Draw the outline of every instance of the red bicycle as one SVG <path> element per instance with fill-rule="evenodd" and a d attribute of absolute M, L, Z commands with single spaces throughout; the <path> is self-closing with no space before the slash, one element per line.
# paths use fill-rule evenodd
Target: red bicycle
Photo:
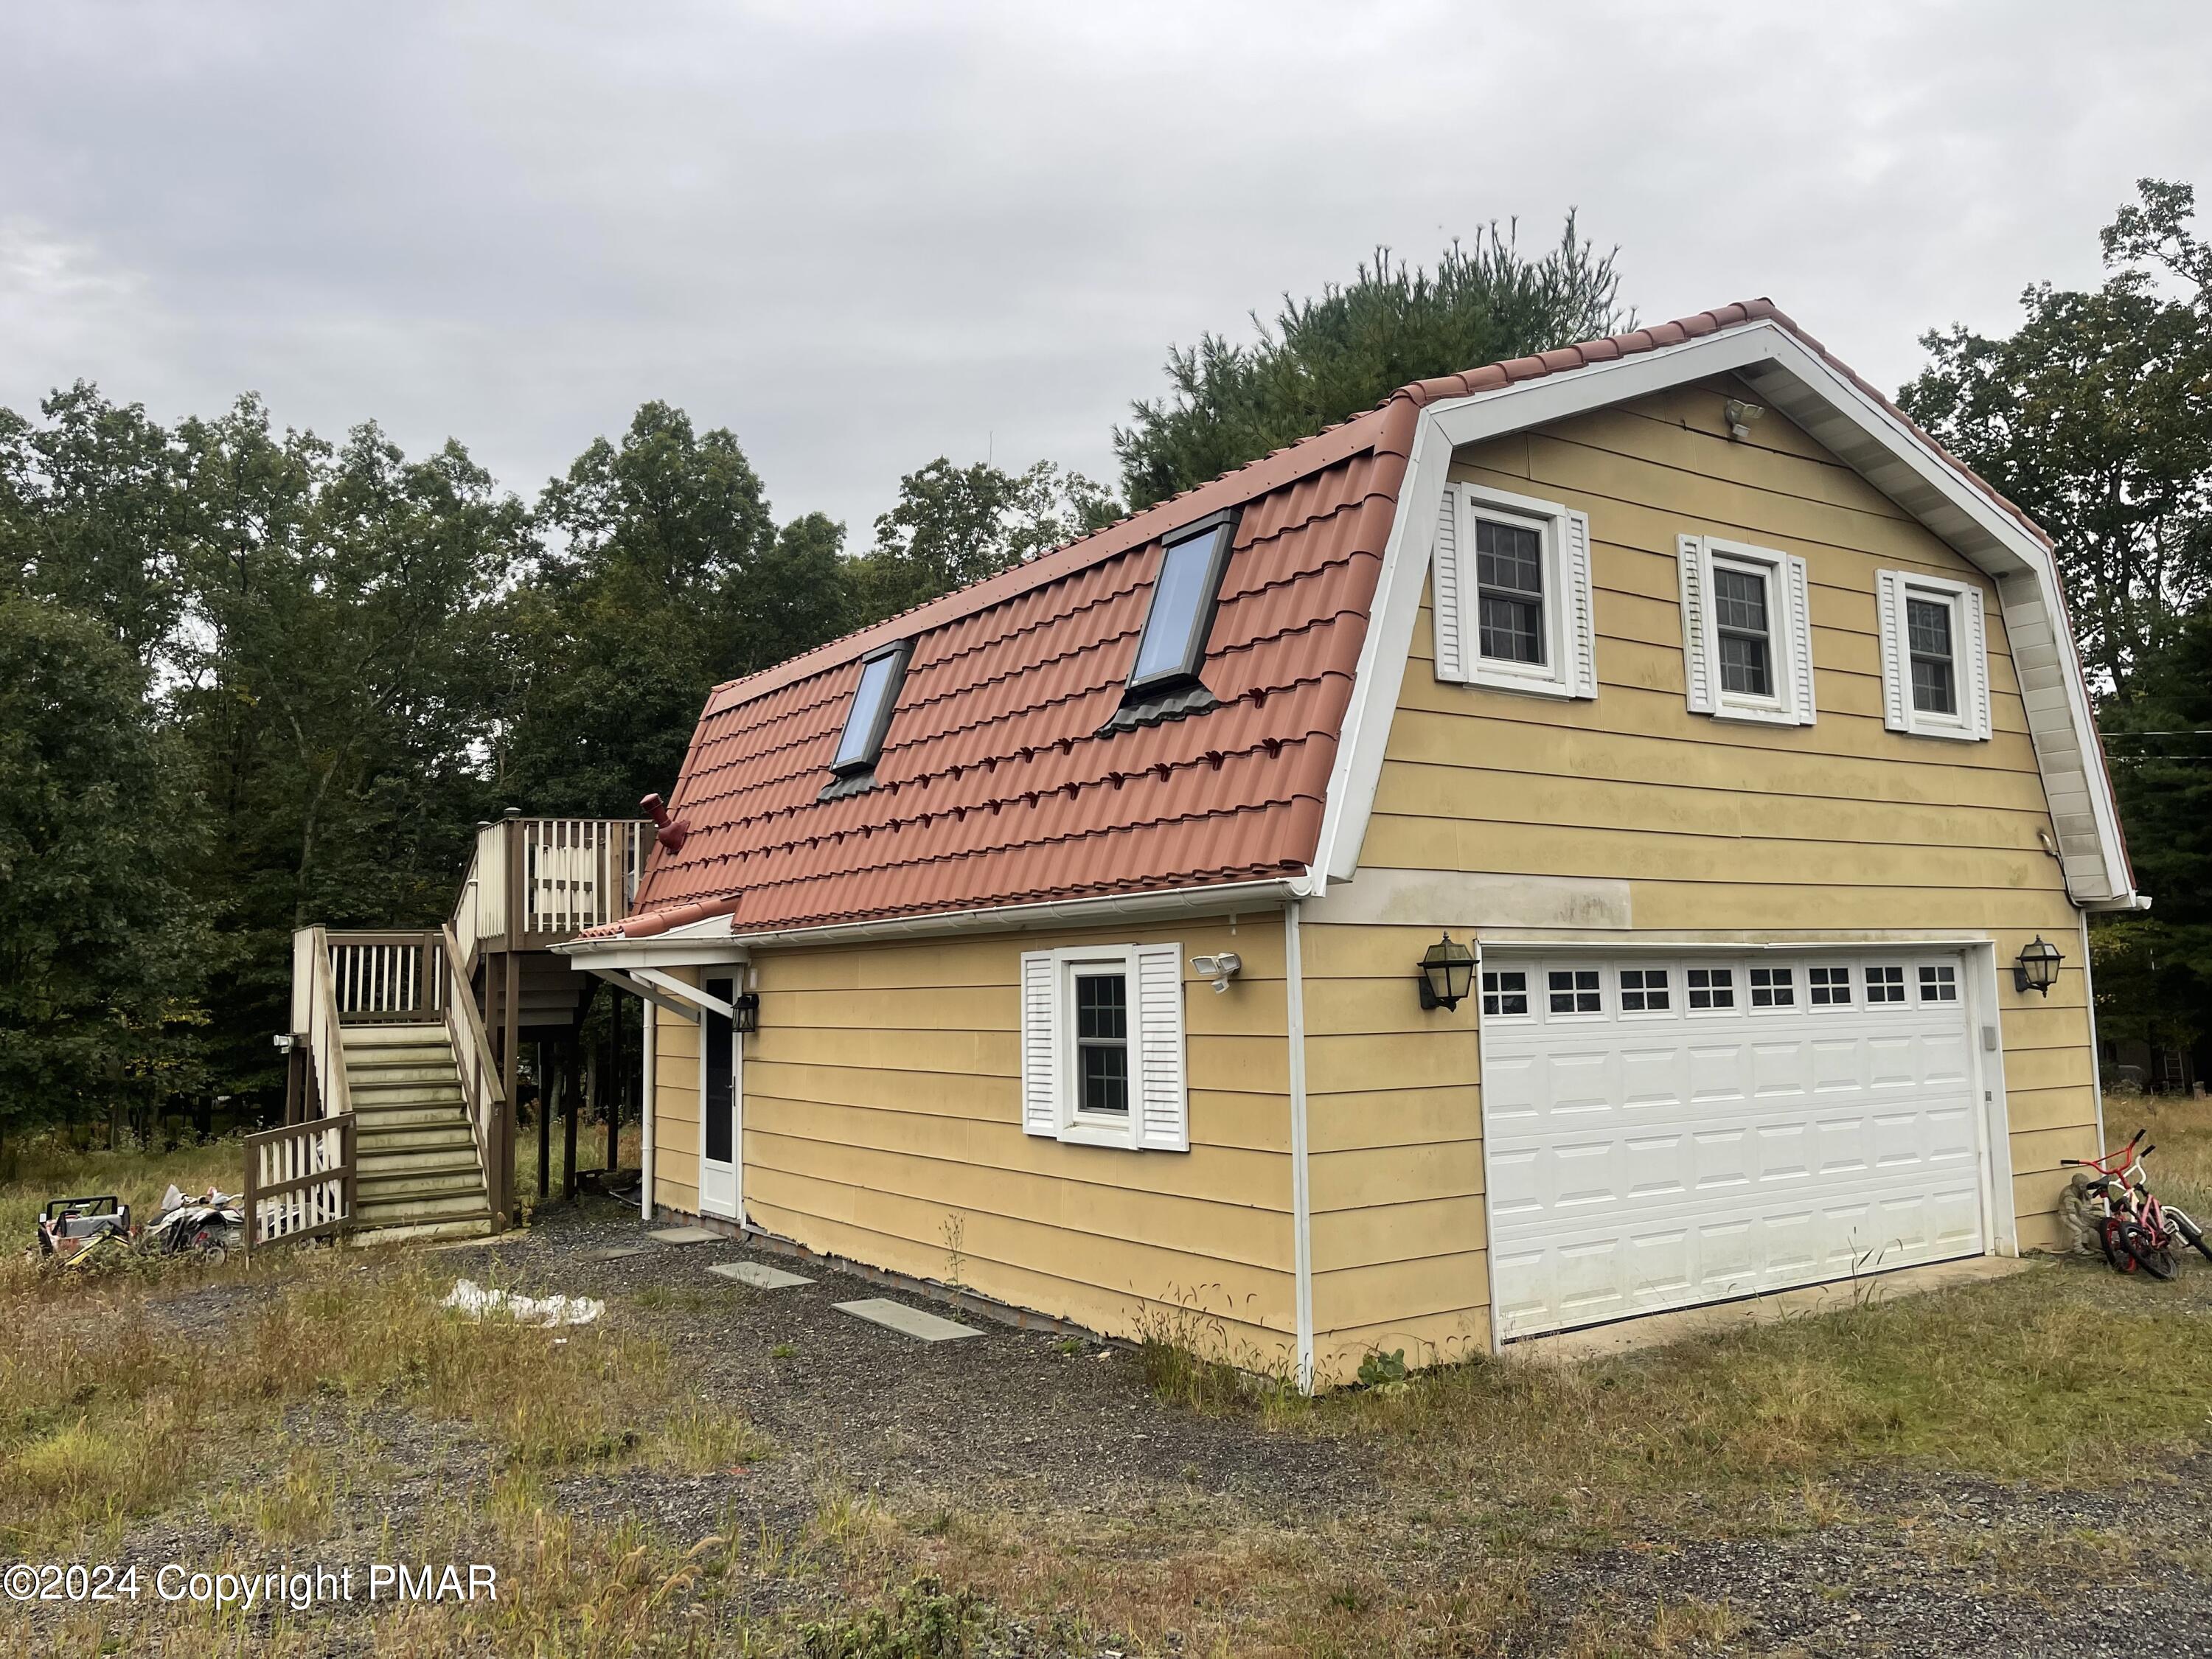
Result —
<path fill-rule="evenodd" d="M 2131 1273 L 2139 1267 L 2162 1280 L 2174 1278 L 2179 1269 L 2177 1240 L 2212 1261 L 2212 1244 L 2197 1222 L 2185 1212 L 2163 1203 L 2149 1188 L 2142 1161 L 2156 1148 L 2141 1145 L 2146 1132 L 2139 1129 L 2124 1147 L 2099 1160 L 2062 1159 L 2063 1165 L 2097 1171 L 2095 1178 L 2082 1184 L 2085 1195 L 2096 1197 L 2101 1206 L 2100 1241 L 2109 1264 L 2117 1271 Z"/>

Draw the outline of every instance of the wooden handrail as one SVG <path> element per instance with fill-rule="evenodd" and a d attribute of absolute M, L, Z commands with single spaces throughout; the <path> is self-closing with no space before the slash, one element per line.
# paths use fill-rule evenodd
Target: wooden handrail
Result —
<path fill-rule="evenodd" d="M 505 1188 L 511 1163 L 506 1139 L 506 1095 L 453 927 L 449 922 L 442 930 L 441 941 L 446 984 L 443 1013 L 485 1183 L 489 1206 L 501 1217 L 508 1213 Z"/>
<path fill-rule="evenodd" d="M 309 1019 L 307 1032 L 310 1063 L 320 1118 L 350 1115 L 349 1089 L 345 1069 L 341 1025 L 330 957 L 326 929 L 318 927 L 311 929 L 312 942 L 307 963 L 311 979 L 308 999 Z"/>
<path fill-rule="evenodd" d="M 349 1114 L 247 1135 L 244 1142 L 245 1176 L 242 1196 L 246 1249 L 249 1257 L 257 1244 L 291 1242 L 340 1232 L 351 1225 L 357 1201 L 356 1121 Z"/>

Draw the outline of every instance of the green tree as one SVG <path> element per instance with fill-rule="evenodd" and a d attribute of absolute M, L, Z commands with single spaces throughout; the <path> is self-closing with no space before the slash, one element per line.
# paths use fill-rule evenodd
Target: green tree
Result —
<path fill-rule="evenodd" d="M 901 479 L 897 503 L 876 520 L 874 545 L 853 574 L 861 620 L 870 622 L 900 612 L 1063 544 L 1117 518 L 1121 508 L 1102 488 L 1081 475 L 1042 461 L 1016 475 L 984 462 L 959 468 L 942 456 Z"/>
<path fill-rule="evenodd" d="M 501 681 L 487 701 L 501 713 L 496 739 L 499 790 L 532 811 L 626 815 L 645 792 L 668 790 L 676 778 L 706 695 L 716 683 L 774 665 L 847 627 L 849 602 L 841 526 L 812 514 L 777 530 L 760 480 L 732 432 L 697 433 L 683 410 L 653 402 L 641 408 L 619 445 L 599 439 L 544 493 L 536 516 L 550 545 L 499 617 L 486 653 Z"/>
<path fill-rule="evenodd" d="M 208 936 L 181 878 L 191 866 L 200 826 L 186 757 L 150 715 L 144 670 L 104 623 L 41 599 L 0 595 L 0 1131 L 98 1114 L 125 1092 L 137 1100 L 190 1089 L 197 1080 L 191 1034 Z"/>
<path fill-rule="evenodd" d="M 0 409 L 0 580 L 96 618 L 143 665 L 151 665 L 173 636 L 184 599 L 177 532 L 181 507 L 177 450 L 139 405 L 116 406 L 82 381 L 46 398 L 40 409 L 46 423 L 36 427 L 9 410 Z"/>
<path fill-rule="evenodd" d="M 469 828 L 488 805 L 476 751 L 484 732 L 466 653 L 477 613 L 522 547 L 526 515 L 453 444 L 427 459 L 409 462 L 372 424 L 356 428 L 341 449 L 305 434 L 272 432 L 265 409 L 249 398 L 216 421 L 185 421 L 176 435 L 185 459 L 187 621 L 176 651 L 182 677 L 167 702 L 197 761 L 214 829 L 195 886 L 227 949 L 210 987 L 218 1062 L 234 1090 L 273 1091 L 278 1077 L 268 1034 L 285 1028 L 289 932 L 303 924 L 407 926 L 441 918 L 467 853 Z"/>
<path fill-rule="evenodd" d="M 2124 207 L 2102 237 L 2105 260 L 2114 273 L 2094 291 L 2061 290 L 2046 283 L 2025 290 L 2023 323 L 2011 336 L 1990 338 L 1957 325 L 1922 337 L 1932 362 L 1900 395 L 1901 406 L 2039 522 L 2058 542 L 2067 596 L 2086 661 L 2101 690 L 2123 704 L 2134 697 L 2136 665 L 2166 644 L 2180 617 L 2203 603 L 2212 583 L 2212 255 L 2187 230 L 2195 200 L 2190 186 L 2143 179 L 2140 203 Z"/>
<path fill-rule="evenodd" d="M 1468 246 L 1454 242 L 1429 272 L 1378 249 L 1346 284 L 1325 286 L 1321 298 L 1284 301 L 1273 329 L 1252 317 L 1258 340 L 1241 346 L 1209 332 L 1193 348 L 1170 348 L 1165 370 L 1171 389 L 1168 397 L 1133 404 L 1133 421 L 1113 434 L 1131 509 L 1141 509 L 1369 408 L 1401 385 L 1615 332 L 1632 321 L 1620 312 L 1614 257 L 1577 238 L 1575 215 L 1569 212 L 1559 243 L 1540 259 L 1523 257 L 1512 230 L 1492 224 Z"/>
<path fill-rule="evenodd" d="M 2130 702 L 2108 706 L 2104 717 L 2106 746 L 2138 884 L 2155 899 L 2149 914 L 2102 919 L 2092 933 L 2101 1033 L 2180 1048 L 2194 1047 L 2212 1033 L 2212 611 L 2201 610 L 2179 622 L 2166 641 L 2137 661 Z"/>

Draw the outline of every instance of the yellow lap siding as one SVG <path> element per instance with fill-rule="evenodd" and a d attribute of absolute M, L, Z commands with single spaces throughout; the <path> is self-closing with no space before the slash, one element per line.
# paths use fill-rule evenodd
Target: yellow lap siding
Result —
<path fill-rule="evenodd" d="M 1562 503 L 1589 515 L 1599 688 L 1595 701 L 1567 701 L 1443 683 L 1434 676 L 1432 615 L 1424 595 L 1359 868 L 1538 880 L 1592 939 L 1829 938 L 1918 932 L 1994 940 L 2019 1238 L 2030 1249 L 2052 1242 L 2062 1158 L 2094 1147 L 2097 1113 L 2075 914 L 2043 839 L 2053 829 L 1993 584 L 1809 436 L 1771 412 L 1746 443 L 1729 441 L 1720 404 L 1742 389 L 1723 380 L 1601 411 L 1461 453 L 1454 477 Z M 1339 923 L 1306 928 L 1317 1364 L 1324 1379 L 1342 1377 L 1368 1348 L 1489 1334 L 1476 1011 L 1420 1012 L 1411 978 L 1435 927 Z M 1685 705 L 1677 538 L 1703 533 L 1738 539 L 1808 559 L 1817 722 L 1796 728 L 1717 720 Z M 1884 568 L 1942 574 L 1985 593 L 1993 738 L 1973 744 L 1911 738 L 1884 727 L 1875 573 Z M 2005 967 L 2039 931 L 2070 958 L 2048 1001 L 2013 992 Z M 1517 931 L 1471 913 L 1455 925 L 1502 945 Z"/>
<path fill-rule="evenodd" d="M 959 1280 L 975 1292 L 1124 1336 L 1141 1336 L 1171 1318 L 1196 1320 L 1189 1334 L 1224 1357 L 1267 1350 L 1274 1370 L 1294 1324 L 1286 1013 L 1280 912 L 1157 926 L 758 951 L 752 963 L 760 1029 L 744 1041 L 743 1177 L 749 1219 L 812 1248 L 921 1278 Z M 1225 994 L 1187 978 L 1184 1003 L 1191 1152 L 1179 1154 L 1066 1146 L 1021 1130 L 1019 963 L 1024 952 L 1068 945 L 1176 942 L 1182 957 L 1237 951 L 1245 968 Z M 679 1081 L 662 1060 L 661 1129 L 696 1148 L 696 1035 Z"/>

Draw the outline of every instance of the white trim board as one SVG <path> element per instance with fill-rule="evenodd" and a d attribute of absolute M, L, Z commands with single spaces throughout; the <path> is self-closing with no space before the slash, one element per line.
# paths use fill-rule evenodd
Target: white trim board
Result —
<path fill-rule="evenodd" d="M 1996 582 L 2072 900 L 2086 908 L 2141 908 L 2130 884 L 2110 785 L 2099 749 L 2081 667 L 2050 550 L 1911 429 L 1787 329 L 1763 319 L 1670 347 L 1428 406 L 1420 412 L 1389 533 L 1330 784 L 1313 870 L 1329 880 L 1348 880 L 1356 872 L 1402 681 L 1453 457 L 1460 447 L 1731 371 Z"/>

